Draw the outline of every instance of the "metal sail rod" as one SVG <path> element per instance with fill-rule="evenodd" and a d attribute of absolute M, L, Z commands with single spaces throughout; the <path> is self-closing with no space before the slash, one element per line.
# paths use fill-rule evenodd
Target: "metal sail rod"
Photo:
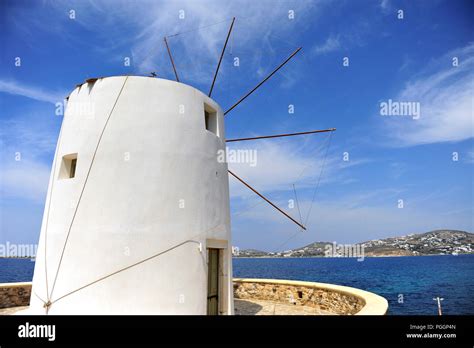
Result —
<path fill-rule="evenodd" d="M 169 57 L 172 64 L 172 65 L 176 79 L 177 82 L 180 82 L 177 72 L 172 55 L 167 41 L 166 37 L 164 37 L 164 41 L 166 46 Z"/>
<path fill-rule="evenodd" d="M 249 96 L 264 83 L 272 76 L 282 67 L 294 56 L 303 48 L 301 47 L 300 47 L 292 53 L 288 58 L 275 69 L 263 80 L 255 87 L 251 90 L 233 105 L 226 111 L 224 112 L 224 116 L 225 115 L 232 110 L 244 100 Z"/>
<path fill-rule="evenodd" d="M 277 210 L 296 224 L 301 228 L 306 231 L 306 227 L 302 225 L 302 224 L 298 222 L 285 212 L 278 207 L 273 203 L 261 194 L 248 184 L 242 179 L 232 172 L 233 171 L 228 170 L 229 173 L 255 193 L 264 200 Z"/>
<path fill-rule="evenodd" d="M 214 75 L 212 84 L 209 91 L 208 95 L 210 98 L 214 87 L 214 86 L 217 76 L 219 70 L 228 42 L 230 35 L 232 31 L 235 19 L 235 17 L 233 17 L 232 22 L 227 35 L 224 46 L 221 53 L 217 67 Z"/>
<path fill-rule="evenodd" d="M 274 135 L 262 136 L 243 138 L 229 139 L 225 141 L 228 142 L 234 142 L 241 141 L 254 140 L 272 138 L 285 137 L 303 135 L 310 134 L 327 132 L 331 132 L 336 130 L 336 128 L 329 128 L 331 129 L 318 130 L 302 132 L 294 133 L 282 134 Z"/>

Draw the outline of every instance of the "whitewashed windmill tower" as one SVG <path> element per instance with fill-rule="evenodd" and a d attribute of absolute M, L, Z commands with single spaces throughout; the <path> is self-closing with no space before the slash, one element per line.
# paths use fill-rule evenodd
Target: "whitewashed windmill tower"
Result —
<path fill-rule="evenodd" d="M 35 268 L 29 314 L 233 314 L 233 300 L 228 172 L 227 164 L 216 161 L 218 151 L 225 151 L 224 115 L 253 92 L 300 50 L 295 52 L 263 81 L 224 113 L 219 105 L 210 98 L 234 21 L 233 19 L 208 95 L 179 81 L 168 44 L 165 40 L 177 81 L 137 76 L 117 76 L 87 80 L 70 94 L 57 146 L 50 179 Z M 256 191 L 260 196 L 300 226 L 305 228 Z M 243 180 L 231 173 L 249 187 Z"/>

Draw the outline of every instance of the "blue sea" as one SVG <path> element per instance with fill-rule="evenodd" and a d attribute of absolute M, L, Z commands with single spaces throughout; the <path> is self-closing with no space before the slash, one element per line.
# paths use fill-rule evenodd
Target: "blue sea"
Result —
<path fill-rule="evenodd" d="M 351 258 L 258 258 L 254 259 L 246 258 L 233 259 L 234 277 L 286 279 L 311 281 L 336 284 L 354 287 L 373 292 L 385 297 L 389 302 L 389 314 L 396 315 L 437 315 L 437 305 L 433 298 L 438 296 L 444 298 L 442 305 L 443 314 L 474 314 L 474 255 L 461 255 L 457 256 L 384 257 L 378 258 L 366 258 L 361 262 Z M 0 282 L 10 282 L 31 281 L 35 263 L 26 259 L 0 259 Z"/>
<path fill-rule="evenodd" d="M 389 314 L 396 315 L 437 315 L 437 303 L 432 299 L 438 296 L 445 299 L 441 302 L 443 314 L 458 314 L 463 315 L 474 314 L 474 255 L 461 255 L 455 256 L 442 255 L 438 256 L 394 257 L 365 258 L 361 263 L 354 258 L 254 258 L 238 258 L 233 261 L 233 268 L 234 277 L 251 278 L 269 278 L 311 281 L 343 285 L 358 288 L 376 293 L 386 298 L 389 303 Z"/>

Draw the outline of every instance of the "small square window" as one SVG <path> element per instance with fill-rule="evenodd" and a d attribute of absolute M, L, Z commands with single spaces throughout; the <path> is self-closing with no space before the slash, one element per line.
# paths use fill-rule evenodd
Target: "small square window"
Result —
<path fill-rule="evenodd" d="M 71 154 L 63 156 L 59 175 L 59 179 L 65 179 L 74 178 L 75 176 L 77 164 L 77 153 L 73 154 Z"/>
<path fill-rule="evenodd" d="M 219 136 L 218 131 L 218 125 L 217 114 L 216 110 L 207 104 L 204 104 L 204 112 L 205 124 L 206 130 L 207 130 L 213 133 L 218 136 Z"/>

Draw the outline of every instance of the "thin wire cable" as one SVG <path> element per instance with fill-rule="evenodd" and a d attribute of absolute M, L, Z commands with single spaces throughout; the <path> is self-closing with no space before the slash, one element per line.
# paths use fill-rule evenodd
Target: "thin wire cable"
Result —
<path fill-rule="evenodd" d="M 36 292 L 37 291 L 33 291 L 33 293 L 42 303 L 43 301 L 43 305 L 44 304 L 48 303 L 42 299 Z"/>
<path fill-rule="evenodd" d="M 79 291 L 84 289 L 97 283 L 113 276 L 119 273 L 141 264 L 175 249 L 185 244 L 193 242 L 199 244 L 200 242 L 193 240 L 187 240 L 180 243 L 161 252 L 123 268 L 109 274 L 89 283 L 74 290 L 58 298 L 51 302 L 51 305 L 58 302 L 58 301 Z"/>
<path fill-rule="evenodd" d="M 286 244 L 300 233 L 304 232 L 302 231 L 304 230 L 300 229 L 297 231 L 292 235 L 284 242 L 275 249 L 279 252 L 281 248 L 286 245 Z M 302 217 L 301 212 L 299 206 L 298 198 L 296 192 L 295 186 L 293 183 L 293 187 L 297 205 L 298 210 L 300 218 L 300 222 L 302 223 Z"/>
<path fill-rule="evenodd" d="M 280 41 L 281 42 L 285 43 L 289 46 L 293 46 L 293 48 L 297 48 L 300 45 L 293 42 L 289 41 L 286 39 L 281 38 L 281 37 L 271 33 L 270 33 L 266 35 L 269 37 L 272 37 Z"/>
<path fill-rule="evenodd" d="M 48 298 L 52 298 L 55 286 L 62 262 L 64 254 L 69 238 L 73 223 L 74 223 L 77 212 L 89 177 L 96 155 L 104 133 L 113 112 L 121 95 L 129 76 L 126 76 L 123 84 L 119 92 L 111 110 L 107 118 L 97 143 L 86 177 L 74 212 L 71 221 L 63 248 L 61 254 L 53 284 L 50 294 Z"/>
<path fill-rule="evenodd" d="M 328 146 L 324 157 L 322 166 L 318 180 L 314 191 L 313 196 L 308 213 L 306 219 L 305 224 L 305 226 L 308 221 L 316 195 L 318 188 L 320 184 L 321 179 L 325 166 L 326 161 L 330 146 L 332 137 L 332 131 L 329 136 Z"/>
<path fill-rule="evenodd" d="M 232 18 L 228 19 L 227 19 L 217 22 L 207 25 L 199 27 L 193 28 L 195 29 L 190 29 L 186 31 L 180 32 L 171 35 L 165 36 L 168 38 L 174 37 L 185 34 L 198 31 L 202 29 L 203 29 L 220 24 L 230 21 Z"/>
<path fill-rule="evenodd" d="M 299 203 L 296 190 L 295 185 L 294 183 L 293 185 L 293 189 L 297 205 L 298 213 L 299 213 L 300 221 L 301 225 L 303 223 L 302 218 L 301 212 L 300 210 Z"/>
<path fill-rule="evenodd" d="M 246 209 L 244 209 L 244 210 L 234 214 L 231 215 L 234 217 L 236 217 L 249 212 L 252 209 L 258 206 L 259 205 L 263 204 L 266 201 L 260 200 L 259 202 Z"/>
<path fill-rule="evenodd" d="M 325 156 L 323 160 L 323 164 L 321 170 L 313 195 L 313 198 L 304 225 L 307 226 L 307 224 L 316 194 L 318 188 L 320 183 L 320 179 L 321 179 L 325 164 L 329 149 L 332 135 L 332 131 L 329 136 L 328 146 L 327 147 Z M 278 251 L 284 246 L 291 240 L 299 234 L 302 233 L 302 230 L 298 230 L 285 241 L 275 249 Z M 296 189 L 295 192 L 295 197 L 297 198 L 296 193 Z M 297 200 L 297 204 L 299 205 L 298 200 Z M 294 183 L 293 186 L 294 188 Z M 300 217 L 301 219 L 301 214 Z"/>
<path fill-rule="evenodd" d="M 200 244 L 202 243 L 193 238 L 198 238 L 210 231 L 214 230 L 223 225 L 224 224 L 220 223 L 211 228 L 195 235 L 190 237 L 190 239 L 188 239 L 151 256 L 141 260 L 128 266 L 124 267 L 105 276 L 99 278 L 89 283 L 59 297 L 53 301 L 49 303 L 49 306 L 57 302 L 62 299 L 97 283 L 113 276 L 119 273 L 127 270 L 144 263 L 150 260 L 162 255 L 175 249 L 183 245 L 189 243 L 193 243 Z"/>
<path fill-rule="evenodd" d="M 283 246 L 284 246 L 291 240 L 296 236 L 301 233 L 303 232 L 301 231 L 303 230 L 299 229 L 284 242 L 278 246 L 275 250 L 277 250 L 277 252 L 280 252 Z"/>
<path fill-rule="evenodd" d="M 303 174 L 306 170 L 312 166 L 313 165 L 308 165 L 303 168 L 295 181 L 295 184 L 297 184 L 301 182 L 301 177 L 302 179 Z M 327 135 L 325 139 L 323 144 L 319 146 L 322 149 L 326 149 L 328 145 L 329 141 L 329 135 Z"/>

